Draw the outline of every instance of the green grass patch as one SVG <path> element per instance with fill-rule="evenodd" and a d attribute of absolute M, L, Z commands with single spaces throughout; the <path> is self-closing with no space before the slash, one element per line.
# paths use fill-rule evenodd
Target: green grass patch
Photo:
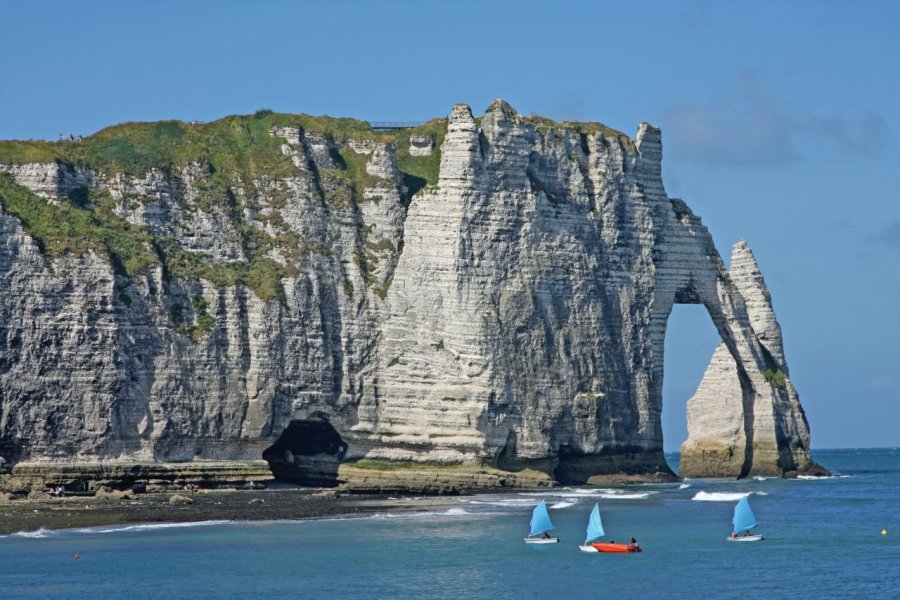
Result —
<path fill-rule="evenodd" d="M 561 134 L 567 131 L 574 131 L 583 135 L 592 135 L 601 134 L 604 138 L 615 139 L 619 140 L 626 148 L 635 149 L 635 142 L 627 134 L 598 122 L 563 121 L 558 122 L 548 118 L 537 115 L 531 115 L 522 120 L 533 125 L 537 128 L 539 132 L 545 135 L 551 131 Z"/>
<path fill-rule="evenodd" d="M 412 129 L 402 130 L 402 139 L 398 135 L 397 144 L 397 166 L 402 175 L 404 184 L 412 196 L 425 187 L 437 185 L 439 178 L 439 171 L 441 155 L 440 148 L 445 136 L 447 127 L 447 119 L 435 119 L 419 127 Z M 426 136 L 434 138 L 434 149 L 431 155 L 417 157 L 409 154 L 410 144 L 409 138 L 414 136 Z"/>
<path fill-rule="evenodd" d="M 200 297 L 194 299 L 193 303 L 195 320 L 193 324 L 184 323 L 182 320 L 182 312 L 178 310 L 173 311 L 172 319 L 176 324 L 176 330 L 180 333 L 188 336 L 195 342 L 199 341 L 211 330 L 215 323 L 215 318 L 208 313 L 208 303 L 204 298 Z"/>
<path fill-rule="evenodd" d="M 394 187 L 393 182 L 369 174 L 365 169 L 370 155 L 358 154 L 347 145 L 338 151 L 339 159 L 335 162 L 340 165 L 341 170 L 338 176 L 349 188 L 353 201 L 359 204 L 365 201 L 364 192 L 365 188 Z"/>
<path fill-rule="evenodd" d="M 773 370 L 771 369 L 766 369 L 763 373 L 763 375 L 769 384 L 782 389 L 786 387 L 786 374 L 780 369 Z"/>
<path fill-rule="evenodd" d="M 26 231 L 36 241 L 44 255 L 51 259 L 67 254 L 79 256 L 90 250 L 110 259 L 115 266 L 129 276 L 144 273 L 149 266 L 161 262 L 155 251 L 152 237 L 143 229 L 115 215 L 107 204 L 99 201 L 97 211 L 83 207 L 88 201 L 87 196 L 80 197 L 77 203 L 69 202 L 53 205 L 17 184 L 6 174 L 0 174 L 0 201 L 6 211 L 20 219 Z"/>
<path fill-rule="evenodd" d="M 90 250 L 108 258 L 118 271 L 129 276 L 144 274 L 151 265 L 162 263 L 170 276 L 180 279 L 204 279 L 219 288 L 244 283 L 262 300 L 267 301 L 283 297 L 281 279 L 298 275 L 297 267 L 281 265 L 263 254 L 279 242 L 256 230 L 244 232 L 245 246 L 255 251 L 249 263 L 241 261 L 217 262 L 202 253 L 183 251 L 170 239 L 155 238 L 144 228 L 131 223 L 112 213 L 112 200 L 103 195 L 89 195 L 77 204 L 70 202 L 53 205 L 17 184 L 6 174 L 0 174 L 0 202 L 6 211 L 20 219 L 27 233 L 36 241 L 44 255 L 51 259 L 67 254 L 79 256 Z M 82 203 L 95 205 L 96 209 L 85 208 Z M 296 248 L 297 256 L 303 249 Z"/>

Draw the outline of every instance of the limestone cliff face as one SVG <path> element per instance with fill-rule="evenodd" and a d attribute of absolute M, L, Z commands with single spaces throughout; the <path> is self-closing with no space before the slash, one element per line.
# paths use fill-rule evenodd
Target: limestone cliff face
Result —
<path fill-rule="evenodd" d="M 661 132 L 642 123 L 634 140 L 596 124 L 563 124 L 522 117 L 499 100 L 479 120 L 462 104 L 429 131 L 349 134 L 287 122 L 268 130 L 286 163 L 273 172 L 243 169 L 218 197 L 223 166 L 204 158 L 121 173 L 83 161 L 8 161 L 0 167 L 13 180 L 0 193 L 0 455 L 9 460 L 256 460 L 264 453 L 277 472 L 307 469 L 326 477 L 342 461 L 368 459 L 458 463 L 485 461 L 503 469 L 539 468 L 562 481 L 582 481 L 599 474 L 668 472 L 662 453 L 661 415 L 664 335 L 674 303 L 704 303 L 724 341 L 689 408 L 690 437 L 683 449 L 684 474 L 744 476 L 810 470 L 808 427 L 786 367 L 779 329 L 761 276 L 748 248 L 739 244 L 727 272 L 707 230 L 682 201 L 667 198 L 661 179 Z M 129 224 L 148 257 L 141 268 L 122 265 L 108 245 L 75 252 L 54 252 L 56 242 L 9 200 L 22 186 L 35 194 L 30 201 L 63 206 L 87 197 L 72 210 L 102 212 L 105 222 Z M 439 163 L 435 181 L 417 175 L 429 162 Z"/>

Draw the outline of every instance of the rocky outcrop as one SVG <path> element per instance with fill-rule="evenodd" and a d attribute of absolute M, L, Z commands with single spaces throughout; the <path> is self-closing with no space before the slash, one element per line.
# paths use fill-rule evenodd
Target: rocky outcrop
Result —
<path fill-rule="evenodd" d="M 737 360 L 725 342 L 719 344 L 697 391 L 687 404 L 688 439 L 681 447 L 681 472 L 684 476 L 699 477 L 711 476 L 778 475 L 795 472 L 825 473 L 824 469 L 813 463 L 802 450 L 809 447 L 808 425 L 796 391 L 790 380 L 784 352 L 781 329 L 772 310 L 771 298 L 753 254 L 746 242 L 740 241 L 733 247 L 727 283 L 734 295 L 741 297 L 763 363 L 749 373 L 745 364 Z"/>
<path fill-rule="evenodd" d="M 693 474 L 734 475 L 789 473 L 810 468 L 807 424 L 792 386 L 771 369 L 787 374 L 778 328 L 759 273 L 738 255 L 727 272 L 706 228 L 682 201 L 667 198 L 661 178 L 660 130 L 642 123 L 634 140 L 598 124 L 559 124 L 518 115 L 508 104 L 497 100 L 478 121 L 466 105 L 455 106 L 448 120 L 393 134 L 378 134 L 362 125 L 298 117 L 261 115 L 182 130 L 160 123 L 173 138 L 170 162 L 117 172 L 117 163 L 91 164 L 92 137 L 71 161 L 62 145 L 46 163 L 23 163 L 0 156 L 0 169 L 13 177 L 0 187 L 0 288 L 14 291 L 0 296 L 0 455 L 11 461 L 236 461 L 266 458 L 279 476 L 301 480 L 336 477 L 361 458 L 403 465 L 486 465 L 509 473 L 538 471 L 563 482 L 582 482 L 601 475 L 667 476 L 660 424 L 665 326 L 674 303 L 704 303 L 724 342 L 712 366 L 735 371 L 738 384 L 704 382 L 690 408 L 691 431 L 682 468 Z M 96 214 L 100 229 L 71 241 L 23 208 L 20 185 L 36 194 L 30 202 Z M 222 157 L 193 139 L 206 131 L 241 136 L 240 152 Z"/>

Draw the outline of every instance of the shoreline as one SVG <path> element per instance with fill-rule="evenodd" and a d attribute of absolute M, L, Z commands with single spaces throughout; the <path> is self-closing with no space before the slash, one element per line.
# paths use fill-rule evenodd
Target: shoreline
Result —
<path fill-rule="evenodd" d="M 413 513 L 458 507 L 455 497 L 447 496 L 410 497 L 381 494 L 342 494 L 326 488 L 284 487 L 254 490 L 216 489 L 191 492 L 156 492 L 133 495 L 97 497 L 68 497 L 0 502 L 0 536 L 41 530 L 56 530 L 105 526 L 159 523 L 181 523 L 211 521 L 249 521 L 304 520 L 343 516 L 364 516 L 387 511 Z"/>

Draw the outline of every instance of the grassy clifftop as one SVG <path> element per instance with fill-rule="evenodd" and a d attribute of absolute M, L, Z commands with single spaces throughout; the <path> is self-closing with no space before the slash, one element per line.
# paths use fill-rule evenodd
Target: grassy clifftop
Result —
<path fill-rule="evenodd" d="M 187 165 L 199 164 L 203 173 L 197 207 L 222 211 L 238 234 L 246 261 L 214 262 L 206 255 L 184 250 L 173 239 L 160 237 L 116 214 L 115 203 L 106 189 L 79 189 L 57 203 L 49 203 L 14 182 L 9 176 L 0 174 L 0 206 L 18 218 L 50 259 L 67 253 L 82 254 L 90 249 L 108 257 L 118 270 L 130 276 L 145 272 L 151 265 L 162 265 L 167 273 L 179 278 L 202 278 L 220 287 L 243 282 L 265 301 L 281 296 L 281 278 L 297 275 L 299 256 L 306 252 L 321 250 L 321 240 L 301 240 L 285 227 L 278 214 L 265 216 L 266 229 L 246 223 L 245 210 L 254 210 L 246 198 L 256 196 L 258 180 L 270 182 L 296 175 L 298 170 L 280 148 L 285 141 L 270 134 L 275 128 L 294 127 L 329 138 L 339 147 L 349 139 L 395 144 L 397 165 L 410 196 L 424 187 L 438 184 L 441 148 L 448 120 L 435 119 L 415 128 L 376 132 L 367 122 L 354 119 L 285 114 L 262 110 L 252 115 L 230 116 L 205 124 L 172 121 L 116 124 L 78 141 L 0 141 L 0 165 L 59 162 L 79 166 L 110 176 L 119 173 L 139 177 L 154 169 L 175 174 Z M 366 171 L 366 157 L 344 147 L 332 153 L 336 167 L 319 172 L 324 199 L 335 210 L 351 209 L 365 200 L 363 189 L 375 185 Z M 596 123 L 557 123 L 537 116 L 521 118 L 544 132 L 566 130 L 628 139 L 626 135 Z M 429 156 L 412 156 L 410 148 L 412 136 L 430 136 L 436 147 Z M 273 261 L 268 252 L 276 248 L 288 260 L 286 265 Z M 282 199 L 270 198 L 270 204 L 277 208 Z M 235 191 L 239 188 L 245 191 L 243 201 Z"/>
<path fill-rule="evenodd" d="M 409 136 L 419 134 L 443 135 L 446 120 L 437 119 L 414 129 L 381 132 L 373 130 L 368 123 L 354 119 L 281 114 L 263 110 L 251 115 L 229 116 L 207 124 L 194 124 L 177 121 L 167 121 L 147 123 L 126 123 L 106 128 L 78 142 L 20 141 L 0 141 L 0 164 L 13 164 L 60 161 L 83 166 L 109 173 L 143 174 L 152 168 L 164 169 L 182 167 L 193 162 L 209 162 L 218 173 L 265 174 L 273 178 L 291 173 L 292 163 L 279 151 L 283 141 L 270 135 L 270 130 L 277 127 L 299 127 L 309 132 L 319 133 L 340 142 L 350 139 L 398 143 L 399 152 L 408 156 Z M 413 170 L 423 170 L 416 160 L 409 163 Z"/>
<path fill-rule="evenodd" d="M 397 143 L 398 160 L 405 180 L 413 190 L 438 181 L 439 151 L 428 157 L 409 156 L 410 135 L 432 135 L 440 144 L 447 122 L 438 118 L 417 128 L 390 132 L 376 132 L 368 123 L 352 119 L 279 114 L 261 110 L 253 115 L 227 117 L 205 125 L 170 121 L 151 123 L 127 123 L 106 128 L 78 142 L 0 141 L 0 164 L 47 163 L 57 161 L 111 174 L 143 175 L 151 169 L 173 172 L 193 163 L 203 164 L 205 178 L 198 204 L 203 208 L 220 207 L 240 234 L 247 261 L 214 262 L 204 255 L 183 250 L 173 240 L 151 235 L 144 227 L 133 224 L 115 214 L 112 198 L 102 190 L 79 190 L 57 203 L 49 203 L 17 184 L 8 175 L 0 174 L 0 203 L 6 211 L 18 217 L 49 259 L 68 253 L 79 255 L 91 249 L 109 258 L 117 268 L 129 276 L 145 272 L 150 265 L 163 265 L 175 277 L 199 277 L 218 285 L 247 284 L 262 300 L 276 299 L 281 293 L 280 278 L 298 274 L 295 265 L 280 265 L 266 256 L 266 252 L 277 246 L 293 258 L 317 244 L 311 240 L 298 240 L 289 234 L 273 237 L 243 222 L 242 207 L 233 192 L 236 185 L 252 189 L 258 177 L 274 180 L 296 174 L 296 168 L 280 149 L 284 141 L 269 132 L 276 127 L 296 127 L 325 136 L 340 143 L 350 139 Z M 332 175 L 337 183 L 326 192 L 328 202 L 338 205 L 345 198 L 352 202 L 360 201 L 367 181 L 364 157 L 342 150 Z"/>

